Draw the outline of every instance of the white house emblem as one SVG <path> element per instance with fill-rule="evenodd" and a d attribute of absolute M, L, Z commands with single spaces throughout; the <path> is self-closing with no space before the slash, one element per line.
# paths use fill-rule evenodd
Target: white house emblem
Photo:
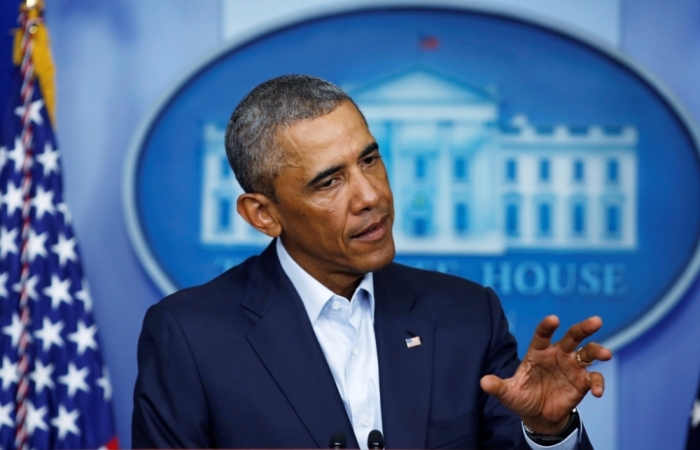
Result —
<path fill-rule="evenodd" d="M 461 276 L 492 287 L 500 297 L 512 330 L 519 341 L 527 342 L 539 319 L 555 312 L 565 324 L 596 313 L 607 324 L 597 337 L 613 348 L 630 341 L 654 323 L 681 298 L 700 268 L 700 164 L 696 132 L 679 106 L 641 70 L 615 52 L 572 35 L 523 20 L 474 9 L 444 9 L 424 6 L 358 10 L 326 15 L 273 30 L 227 48 L 191 73 L 151 118 L 132 149 L 126 172 L 126 216 L 134 246 L 149 274 L 164 292 L 204 282 L 263 250 L 270 239 L 250 228 L 236 212 L 236 198 L 242 193 L 225 159 L 223 132 L 232 110 L 244 95 L 263 80 L 286 73 L 307 73 L 331 80 L 346 90 L 362 110 L 383 156 L 394 194 L 396 262 Z"/>

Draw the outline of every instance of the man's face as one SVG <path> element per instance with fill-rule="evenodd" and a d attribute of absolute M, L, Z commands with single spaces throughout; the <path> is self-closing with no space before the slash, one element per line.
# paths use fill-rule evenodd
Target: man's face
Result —
<path fill-rule="evenodd" d="M 393 200 L 385 167 L 380 157 L 377 145 L 356 107 L 351 102 L 343 102 L 329 114 L 293 125 L 279 132 L 277 142 L 286 152 L 286 164 L 274 182 L 278 201 L 273 207 L 282 230 L 281 237 L 286 249 L 299 265 L 325 285 L 329 278 L 355 277 L 379 269 L 392 261 L 395 253 L 392 234 L 393 214 Z"/>

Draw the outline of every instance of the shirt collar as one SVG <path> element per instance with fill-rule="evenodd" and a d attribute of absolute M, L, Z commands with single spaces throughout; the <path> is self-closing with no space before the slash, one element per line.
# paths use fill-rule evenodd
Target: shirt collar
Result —
<path fill-rule="evenodd" d="M 282 244 L 281 239 L 276 238 L 276 249 L 279 261 L 284 271 L 294 286 L 300 296 L 312 324 L 316 321 L 324 306 L 335 294 L 308 273 L 292 259 Z M 364 276 L 353 294 L 354 299 L 361 290 L 367 291 L 372 319 L 374 321 L 374 303 L 373 274 L 370 272 Z"/>

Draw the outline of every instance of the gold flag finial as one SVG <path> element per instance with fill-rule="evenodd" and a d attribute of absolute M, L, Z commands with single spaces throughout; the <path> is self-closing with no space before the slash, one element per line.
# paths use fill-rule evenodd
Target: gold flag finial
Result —
<path fill-rule="evenodd" d="M 55 106 L 55 87 L 54 82 L 55 70 L 50 49 L 50 42 L 48 32 L 43 20 L 44 0 L 27 0 L 20 7 L 20 28 L 15 30 L 13 53 L 13 64 L 20 66 L 25 57 L 25 53 L 28 52 L 34 67 L 34 74 L 39 83 L 46 107 L 51 120 L 55 124 L 54 116 Z"/>

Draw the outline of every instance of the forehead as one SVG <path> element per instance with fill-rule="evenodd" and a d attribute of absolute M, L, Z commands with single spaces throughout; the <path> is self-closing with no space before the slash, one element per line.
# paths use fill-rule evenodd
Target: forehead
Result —
<path fill-rule="evenodd" d="M 355 106 L 350 102 L 345 101 L 329 113 L 313 119 L 302 121 L 286 127 L 278 132 L 277 138 L 278 144 L 282 149 L 289 164 L 297 166 L 301 163 L 310 167 L 315 167 L 353 155 L 362 151 L 366 146 L 374 141 L 363 118 Z"/>

